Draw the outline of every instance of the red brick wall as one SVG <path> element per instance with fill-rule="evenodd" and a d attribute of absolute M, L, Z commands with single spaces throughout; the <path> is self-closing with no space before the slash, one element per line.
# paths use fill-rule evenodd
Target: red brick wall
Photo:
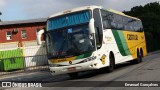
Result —
<path fill-rule="evenodd" d="M 0 26 L 0 43 L 13 42 L 19 42 L 19 46 L 22 46 L 22 41 L 29 41 L 36 40 L 36 35 L 37 29 L 41 29 L 45 27 L 45 23 L 33 23 L 31 24 L 26 24 L 12 25 Z M 14 29 L 17 28 L 18 29 L 18 33 L 12 33 L 12 40 L 7 40 L 6 37 L 6 32 L 9 31 L 13 31 L 13 29 Z M 21 31 L 23 30 L 26 30 L 27 36 L 27 38 L 26 39 L 22 39 L 21 35 Z"/>

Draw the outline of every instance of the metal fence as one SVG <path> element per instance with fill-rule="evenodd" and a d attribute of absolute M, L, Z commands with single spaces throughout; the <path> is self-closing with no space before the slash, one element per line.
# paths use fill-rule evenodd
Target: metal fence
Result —
<path fill-rule="evenodd" d="M 24 57 L 25 62 L 23 63 L 25 63 L 25 67 L 30 67 L 37 66 L 41 66 L 48 65 L 47 58 L 47 56 L 45 55 L 39 55 L 35 56 L 30 56 Z"/>
<path fill-rule="evenodd" d="M 34 43 L 36 42 L 28 42 L 26 43 L 25 41 L 24 46 L 25 47 L 16 47 L 16 43 L 0 44 L 0 71 L 0 75 L 3 74 L 7 74 L 17 72 L 27 71 L 40 70 L 47 70 L 48 68 L 48 60 L 46 54 L 46 48 L 44 44 L 43 44 L 39 46 Z M 4 47 L 6 48 L 3 48 Z"/>
<path fill-rule="evenodd" d="M 22 57 L 18 57 L 6 58 L 0 59 L 0 75 L 5 74 L 13 73 L 18 72 L 30 71 L 41 70 L 48 70 L 48 63 L 46 55 L 38 55 L 40 56 L 36 56 Z"/>
<path fill-rule="evenodd" d="M 40 55 L 42 56 L 36 56 L 22 57 L 18 57 L 8 58 L 0 59 L 0 71 L 3 72 L 1 71 L 6 72 L 4 71 L 9 72 L 7 71 L 11 72 L 9 71 L 22 70 L 22 69 L 26 70 L 39 69 L 39 67 L 46 66 L 44 67 L 48 66 L 48 62 L 47 60 L 43 60 L 47 58 L 45 55 Z"/>

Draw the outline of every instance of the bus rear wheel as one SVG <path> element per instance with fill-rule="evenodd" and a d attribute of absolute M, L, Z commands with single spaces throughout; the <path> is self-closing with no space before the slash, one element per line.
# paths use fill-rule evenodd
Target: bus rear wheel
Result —
<path fill-rule="evenodd" d="M 78 72 L 73 72 L 75 73 L 70 73 L 67 75 L 71 76 L 69 77 L 73 79 L 78 78 Z"/>
<path fill-rule="evenodd" d="M 137 54 L 136 64 L 143 62 L 142 61 L 142 53 L 138 51 Z"/>

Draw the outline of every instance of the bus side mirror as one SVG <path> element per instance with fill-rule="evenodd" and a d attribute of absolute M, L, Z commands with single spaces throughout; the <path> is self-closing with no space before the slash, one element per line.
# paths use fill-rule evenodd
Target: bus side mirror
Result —
<path fill-rule="evenodd" d="M 43 33 L 44 33 L 44 29 L 42 29 L 38 31 L 37 36 L 37 44 L 40 45 L 42 44 L 41 38 Z"/>
<path fill-rule="evenodd" d="M 89 24 L 89 30 L 90 34 L 95 34 L 95 30 L 94 23 L 94 18 L 91 18 Z"/>
<path fill-rule="evenodd" d="M 140 32 L 143 32 L 145 30 L 142 28 L 140 28 Z"/>
<path fill-rule="evenodd" d="M 143 28 L 140 28 L 136 31 L 139 32 L 143 32 Z"/>

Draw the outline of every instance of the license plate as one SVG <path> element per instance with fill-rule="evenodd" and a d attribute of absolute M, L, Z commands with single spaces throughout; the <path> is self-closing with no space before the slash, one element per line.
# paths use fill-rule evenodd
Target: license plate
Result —
<path fill-rule="evenodd" d="M 70 67 L 72 68 L 68 68 L 68 71 L 76 71 L 76 68 L 74 67 Z"/>

